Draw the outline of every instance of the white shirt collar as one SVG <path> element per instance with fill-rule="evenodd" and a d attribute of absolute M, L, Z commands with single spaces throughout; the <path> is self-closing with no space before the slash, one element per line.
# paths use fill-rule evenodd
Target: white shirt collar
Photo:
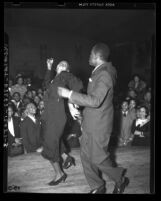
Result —
<path fill-rule="evenodd" d="M 148 122 L 148 119 L 137 119 L 136 122 L 136 126 L 140 125 L 141 126 L 142 126 Z"/>
<path fill-rule="evenodd" d="M 14 132 L 13 119 L 11 118 L 9 122 L 8 120 L 8 129 L 13 137 L 14 136 L 15 136 Z"/>
<path fill-rule="evenodd" d="M 95 69 L 99 69 L 97 68 L 99 67 L 104 63 L 97 65 L 92 72 L 92 73 L 97 70 Z"/>
<path fill-rule="evenodd" d="M 27 115 L 35 124 L 36 122 L 36 118 L 33 116 L 29 114 Z"/>

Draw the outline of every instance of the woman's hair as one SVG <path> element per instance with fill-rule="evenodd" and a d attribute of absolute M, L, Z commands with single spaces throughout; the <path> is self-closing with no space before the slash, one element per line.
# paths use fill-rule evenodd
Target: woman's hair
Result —
<path fill-rule="evenodd" d="M 24 78 L 21 76 L 17 76 L 16 79 L 16 83 L 17 83 L 19 78 L 23 78 L 22 79 L 24 82 Z"/>
<path fill-rule="evenodd" d="M 19 97 L 21 97 L 20 93 L 18 92 L 14 92 L 12 96 L 13 98 L 15 94 L 18 94 Z"/>
<path fill-rule="evenodd" d="M 135 101 L 137 107 L 137 100 L 134 98 L 130 98 L 128 101 L 129 105 L 131 101 Z"/>
<path fill-rule="evenodd" d="M 144 108 L 146 112 L 146 118 L 149 114 L 149 111 L 147 107 L 145 105 L 141 105 L 137 108 L 140 110 L 142 108 Z"/>

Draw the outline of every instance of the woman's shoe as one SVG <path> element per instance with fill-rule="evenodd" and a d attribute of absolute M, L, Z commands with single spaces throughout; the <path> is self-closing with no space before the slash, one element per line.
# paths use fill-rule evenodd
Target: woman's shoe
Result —
<path fill-rule="evenodd" d="M 53 186 L 57 185 L 62 182 L 66 182 L 65 181 L 67 177 L 67 175 L 65 174 L 57 180 L 52 180 L 52 181 L 48 183 L 48 185 Z"/>
<path fill-rule="evenodd" d="M 75 166 L 76 164 L 75 163 L 75 159 L 73 157 L 69 156 L 68 156 L 63 165 L 63 168 L 66 169 L 67 169 L 73 165 Z"/>

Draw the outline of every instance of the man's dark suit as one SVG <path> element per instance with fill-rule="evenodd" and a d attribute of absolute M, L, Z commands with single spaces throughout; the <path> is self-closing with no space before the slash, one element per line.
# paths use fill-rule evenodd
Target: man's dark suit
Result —
<path fill-rule="evenodd" d="M 15 143 L 15 138 L 20 138 L 20 118 L 18 117 L 13 116 L 12 118 L 13 122 L 14 134 L 15 136 L 12 135 L 8 129 L 8 152 L 10 155 L 10 151 L 13 143 Z"/>
<path fill-rule="evenodd" d="M 35 152 L 41 145 L 40 131 L 41 127 L 40 123 L 37 119 L 36 123 L 35 123 L 27 116 L 23 122 L 21 123 L 20 128 L 20 133 L 22 138 L 22 142 L 27 152 Z"/>
<path fill-rule="evenodd" d="M 74 103 L 85 107 L 83 114 L 82 131 L 83 133 L 80 140 L 81 148 L 81 158 L 86 178 L 92 190 L 93 189 L 98 188 L 104 184 L 103 180 L 99 176 L 99 169 L 106 174 L 112 179 L 116 182 L 119 182 L 120 178 L 122 174 L 123 168 L 119 167 L 117 168 L 113 168 L 107 150 L 113 125 L 113 87 L 115 82 L 116 76 L 116 71 L 114 67 L 109 63 L 105 63 L 100 66 L 93 72 L 88 84 L 87 95 L 85 95 L 75 92 L 73 92 L 69 100 Z"/>

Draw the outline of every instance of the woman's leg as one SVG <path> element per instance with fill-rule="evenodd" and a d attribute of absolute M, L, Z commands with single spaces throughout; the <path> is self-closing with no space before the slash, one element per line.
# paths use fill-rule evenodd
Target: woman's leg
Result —
<path fill-rule="evenodd" d="M 50 161 L 51 164 L 55 172 L 55 176 L 54 179 L 55 181 L 59 179 L 60 177 L 64 175 L 64 174 L 61 169 L 59 163 L 60 162 L 54 162 Z"/>

